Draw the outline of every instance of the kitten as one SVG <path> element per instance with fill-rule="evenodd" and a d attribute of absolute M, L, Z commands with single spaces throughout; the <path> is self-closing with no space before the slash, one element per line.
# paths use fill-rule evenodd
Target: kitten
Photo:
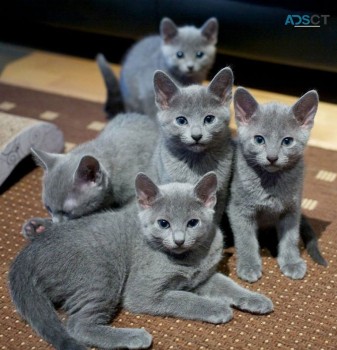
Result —
<path fill-rule="evenodd" d="M 161 183 L 176 182 L 188 182 L 195 183 L 201 176 L 210 171 L 214 171 L 218 178 L 218 200 L 215 217 L 218 224 L 225 208 L 231 170 L 233 151 L 229 126 L 230 116 L 230 104 L 232 96 L 233 74 L 231 68 L 227 67 L 217 73 L 208 86 L 196 85 L 191 85 L 187 87 L 179 87 L 164 71 L 156 71 L 154 75 L 154 86 L 156 102 L 159 110 L 157 117 L 161 133 L 152 161 L 153 175 Z"/>
<path fill-rule="evenodd" d="M 199 28 L 189 25 L 187 26 L 177 27 L 171 19 L 164 17 L 160 23 L 160 35 L 155 35 L 144 38 L 136 43 L 127 53 L 121 67 L 120 82 L 121 91 L 126 111 L 139 112 L 154 117 L 156 116 L 157 110 L 154 100 L 153 81 L 153 74 L 155 70 L 161 70 L 167 73 L 180 85 L 201 84 L 207 77 L 207 75 L 212 67 L 216 56 L 216 47 L 218 31 L 218 22 L 216 18 L 210 18 Z M 105 74 L 102 75 L 106 81 Z"/>
<path fill-rule="evenodd" d="M 15 259 L 9 270 L 9 286 L 12 299 L 18 311 L 37 333 L 57 349 L 85 350 L 87 346 L 109 349 L 123 348 L 134 349 L 148 348 L 153 340 L 151 336 L 145 329 L 113 328 L 108 326 L 119 305 L 132 312 L 204 321 L 217 324 L 228 322 L 232 317 L 232 305 L 241 309 L 262 314 L 271 312 L 274 308 L 271 300 L 261 294 L 250 291 L 240 286 L 226 276 L 216 271 L 222 256 L 223 236 L 219 228 L 214 225 L 213 214 L 216 201 L 217 179 L 215 173 L 206 173 L 196 184 L 174 183 L 158 186 L 143 173 L 137 175 L 135 184 L 138 201 L 138 209 L 135 203 L 116 212 L 109 211 L 53 225 L 24 248 Z M 62 324 L 52 304 L 60 305 L 68 316 L 67 327 Z"/>
<path fill-rule="evenodd" d="M 301 217 L 301 204 L 304 173 L 304 163 L 303 158 L 305 149 L 314 120 L 318 105 L 318 94 L 313 90 L 308 92 L 303 96 L 291 107 L 277 103 L 272 103 L 260 105 L 246 89 L 240 87 L 235 91 L 234 102 L 235 117 L 238 129 L 238 143 L 236 149 L 233 178 L 231 185 L 228 214 L 234 236 L 234 240 L 237 253 L 237 274 L 241 279 L 251 282 L 258 280 L 262 274 L 262 270 L 257 233 L 259 229 L 276 228 L 279 240 L 277 261 L 283 274 L 293 279 L 302 279 L 306 272 L 306 263 L 300 256 L 298 243 Z"/>
<path fill-rule="evenodd" d="M 152 119 L 146 116 L 134 113 L 119 114 L 107 124 L 103 131 L 94 139 L 78 146 L 66 154 L 53 154 L 34 149 L 32 151 L 37 163 L 44 168 L 43 189 L 43 203 L 55 222 L 81 217 L 106 208 L 123 206 L 134 197 L 134 178 L 138 172 L 146 169 L 150 160 L 158 136 L 157 127 Z"/>

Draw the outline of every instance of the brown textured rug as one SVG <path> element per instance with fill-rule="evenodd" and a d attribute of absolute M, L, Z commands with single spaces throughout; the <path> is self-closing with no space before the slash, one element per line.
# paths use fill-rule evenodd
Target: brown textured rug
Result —
<path fill-rule="evenodd" d="M 271 315 L 260 316 L 235 310 L 233 320 L 223 326 L 166 317 L 156 317 L 145 315 L 136 315 L 122 310 L 111 325 L 118 327 L 144 327 L 153 335 L 154 341 L 152 349 L 158 350 L 177 349 L 296 349 L 307 349 L 318 350 L 337 349 L 337 257 L 337 152 L 330 151 L 309 147 L 306 154 L 307 165 L 303 201 L 302 207 L 318 235 L 321 250 L 329 265 L 325 267 L 316 265 L 303 250 L 302 254 L 308 265 L 307 274 L 303 280 L 297 281 L 291 280 L 281 274 L 275 259 L 267 251 L 263 251 L 263 278 L 254 284 L 245 283 L 237 278 L 235 272 L 235 263 L 236 257 L 234 248 L 227 249 L 227 256 L 222 265 L 223 271 L 239 283 L 252 290 L 264 293 L 274 301 L 275 310 Z M 7 286 L 7 274 L 10 263 L 26 242 L 20 234 L 22 222 L 33 216 L 48 216 L 41 203 L 41 169 L 34 167 L 28 158 L 20 164 L 11 177 L 0 189 L 0 350 L 26 350 L 51 349 L 16 313 L 10 299 Z M 0 84 L 0 106 L 3 101 L 12 102 L 14 106 L 8 113 L 54 122 L 64 133 L 67 148 L 94 137 L 104 124 L 103 106 L 97 103 Z"/>

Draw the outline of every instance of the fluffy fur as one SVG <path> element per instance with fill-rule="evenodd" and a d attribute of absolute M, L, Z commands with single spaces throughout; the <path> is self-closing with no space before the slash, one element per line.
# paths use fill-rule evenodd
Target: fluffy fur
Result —
<path fill-rule="evenodd" d="M 236 91 L 234 97 L 234 105 L 236 122 L 238 127 L 238 136 L 234 167 L 233 179 L 231 185 L 228 213 L 231 226 L 234 234 L 234 238 L 237 255 L 237 273 L 239 277 L 250 282 L 258 280 L 262 274 L 262 269 L 259 251 L 258 230 L 276 227 L 279 241 L 277 260 L 281 270 L 285 275 L 293 279 L 300 279 L 304 277 L 306 270 L 306 263 L 300 256 L 298 244 L 301 218 L 301 209 L 302 191 L 304 176 L 304 152 L 314 120 L 318 105 L 318 96 L 316 91 L 310 91 L 300 98 L 293 106 L 289 106 L 277 103 L 259 104 L 246 89 L 239 87 Z"/>
<path fill-rule="evenodd" d="M 180 85 L 200 84 L 206 79 L 208 73 L 212 67 L 215 59 L 218 30 L 218 21 L 214 18 L 210 18 L 199 28 L 192 25 L 177 27 L 171 19 L 164 17 L 160 23 L 160 35 L 155 35 L 144 38 L 131 47 L 122 63 L 120 79 L 120 83 L 123 100 L 126 111 L 139 112 L 154 117 L 156 116 L 157 110 L 154 99 L 153 82 L 153 74 L 155 70 L 161 70 L 167 73 Z"/>
<path fill-rule="evenodd" d="M 138 210 L 135 204 L 117 212 L 109 211 L 53 225 L 24 248 L 14 260 L 9 272 L 9 286 L 12 299 L 18 311 L 37 333 L 58 350 L 83 350 L 90 346 L 107 349 L 125 348 L 132 349 L 148 348 L 152 341 L 151 335 L 144 329 L 123 329 L 110 327 L 109 323 L 116 313 L 117 307 L 122 306 L 133 312 L 198 320 L 217 324 L 228 322 L 232 317 L 231 305 L 250 312 L 263 314 L 273 311 L 273 304 L 267 297 L 243 288 L 224 275 L 215 271 L 222 256 L 223 234 L 214 224 L 213 215 L 216 201 L 217 181 L 215 173 L 209 172 L 195 184 L 172 183 L 158 187 L 149 177 L 141 173 L 136 178 L 136 190 L 138 201 Z M 55 304 L 62 307 L 68 315 L 67 326 L 62 324 L 54 308 Z"/>

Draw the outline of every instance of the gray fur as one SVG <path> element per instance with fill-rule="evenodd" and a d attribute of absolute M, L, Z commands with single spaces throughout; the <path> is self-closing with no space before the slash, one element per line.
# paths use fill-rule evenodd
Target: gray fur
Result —
<path fill-rule="evenodd" d="M 103 209 L 125 205 L 134 197 L 134 178 L 139 171 L 146 171 L 158 136 L 157 127 L 153 120 L 146 116 L 134 113 L 119 114 L 109 122 L 101 133 L 94 139 L 78 146 L 66 154 L 53 154 L 31 149 L 38 164 L 44 168 L 43 189 L 43 202 L 50 213 L 54 222 L 77 218 Z"/>
<path fill-rule="evenodd" d="M 219 71 L 207 86 L 193 85 L 186 87 L 180 87 L 165 73 L 161 71 L 156 71 L 154 76 L 155 98 L 159 111 L 157 117 L 161 133 L 153 158 L 154 177 L 161 183 L 177 182 L 186 182 L 195 183 L 201 176 L 210 171 L 214 171 L 218 178 L 218 201 L 216 209 L 216 219 L 219 223 L 225 207 L 230 178 L 233 153 L 229 126 L 230 116 L 230 104 L 232 96 L 233 75 L 232 70 L 228 67 Z M 186 117 L 187 125 L 178 125 L 177 118 Z M 207 116 L 214 116 L 214 121 L 208 124 L 204 122 Z"/>
<path fill-rule="evenodd" d="M 236 91 L 234 97 L 234 105 L 236 122 L 238 127 L 238 143 L 236 150 L 233 178 L 231 188 L 228 215 L 233 232 L 237 256 L 237 273 L 239 277 L 250 282 L 258 280 L 262 274 L 262 270 L 257 233 L 259 229 L 276 227 L 279 239 L 277 260 L 281 270 L 285 275 L 293 279 L 300 279 L 304 277 L 306 270 L 306 263 L 300 256 L 298 243 L 301 214 L 302 191 L 304 176 L 304 167 L 303 156 L 313 123 L 318 104 L 318 96 L 315 90 L 310 91 L 303 96 L 292 106 L 275 103 L 260 105 L 246 89 L 239 87 Z M 287 147 L 288 138 L 294 139 Z M 262 143 L 260 136 L 264 139 Z"/>
<path fill-rule="evenodd" d="M 218 31 L 218 22 L 216 18 L 209 18 L 199 29 L 192 25 L 177 27 L 171 19 L 164 17 L 160 23 L 160 35 L 155 35 L 144 38 L 136 43 L 127 53 L 125 58 L 122 63 L 120 79 L 121 91 L 126 111 L 132 111 L 142 113 L 154 117 L 156 116 L 157 110 L 154 100 L 153 83 L 153 74 L 155 70 L 162 70 L 171 76 L 175 81 L 181 85 L 200 84 L 206 79 L 208 73 L 212 67 L 216 56 L 216 47 Z M 178 58 L 176 52 L 183 52 L 184 58 Z M 197 57 L 198 52 L 203 52 L 202 58 Z"/>
<path fill-rule="evenodd" d="M 12 299 L 18 311 L 37 333 L 57 349 L 82 350 L 90 346 L 107 349 L 125 348 L 132 349 L 149 348 L 153 339 L 145 329 L 123 329 L 109 327 L 110 322 L 121 305 L 132 312 L 177 317 L 214 323 L 226 323 L 232 318 L 231 305 L 255 313 L 270 313 L 273 309 L 273 304 L 267 297 L 243 288 L 227 277 L 215 271 L 222 256 L 223 234 L 214 224 L 213 216 L 216 199 L 217 179 L 215 173 L 208 173 L 195 184 L 172 183 L 158 187 L 142 172 L 136 177 L 136 190 L 138 201 L 138 210 L 135 203 L 117 212 L 110 211 L 52 225 L 46 229 L 45 233 L 37 237 L 18 254 L 10 268 L 9 275 L 9 286 Z M 54 309 L 54 304 L 60 305 L 68 316 L 67 324 L 63 325 Z"/>

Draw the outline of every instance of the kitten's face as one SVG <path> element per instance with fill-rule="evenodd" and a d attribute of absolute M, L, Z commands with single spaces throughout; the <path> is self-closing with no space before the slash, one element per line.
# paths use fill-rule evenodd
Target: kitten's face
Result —
<path fill-rule="evenodd" d="M 197 73 L 200 72 L 208 71 L 214 62 L 216 53 L 216 46 L 212 44 L 204 37 L 200 35 L 200 31 L 198 29 L 190 27 L 186 27 L 180 29 L 176 38 L 170 42 L 162 45 L 162 51 L 167 65 L 173 73 L 179 76 L 192 76 Z"/>
<path fill-rule="evenodd" d="M 277 103 L 271 103 L 263 105 L 259 105 L 252 95 L 244 88 L 239 87 L 236 91 L 234 97 L 234 102 L 235 116 L 238 128 L 239 143 L 247 161 L 251 166 L 259 167 L 271 173 L 277 172 L 294 166 L 303 156 L 304 150 L 310 135 L 318 105 L 318 95 L 316 91 L 312 90 L 303 95 L 293 106 L 289 106 Z"/>
<path fill-rule="evenodd" d="M 156 249 L 173 254 L 177 255 L 199 249 L 207 245 L 206 243 L 212 239 L 212 235 L 214 208 L 216 201 L 216 191 L 217 185 L 215 173 L 208 173 L 212 175 L 205 175 L 196 186 L 188 183 L 172 183 L 158 187 L 149 190 L 149 186 L 138 189 L 138 198 L 140 205 L 140 210 L 139 215 L 145 237 L 149 244 Z"/>
<path fill-rule="evenodd" d="M 194 26 L 189 26 L 177 27 L 174 22 L 167 18 L 164 18 L 161 22 L 160 29 L 162 41 L 162 49 L 163 55 L 170 70 L 174 75 L 182 77 L 192 77 L 200 72 L 207 73 L 214 63 L 216 52 L 216 46 L 218 31 L 218 21 L 214 18 L 210 18 L 201 28 L 197 28 Z"/>
<path fill-rule="evenodd" d="M 90 214 L 101 209 L 103 204 L 105 204 L 106 197 L 105 193 L 108 186 L 108 179 L 104 171 L 100 169 L 98 161 L 94 158 L 90 156 L 84 156 L 79 161 L 78 156 L 70 154 L 65 155 L 55 154 L 34 150 L 33 152 L 38 164 L 44 168 L 43 191 L 42 197 L 45 206 L 52 218 L 53 222 L 59 222 L 77 218 Z"/>
<path fill-rule="evenodd" d="M 208 93 L 206 87 L 196 86 L 191 86 L 184 89 L 181 94 L 177 95 L 172 101 L 170 108 L 159 112 L 158 117 L 164 137 L 171 143 L 178 148 L 197 153 L 206 151 L 211 148 L 215 147 L 222 140 L 224 133 L 228 128 L 230 113 L 228 108 L 221 104 L 218 100 Z"/>
<path fill-rule="evenodd" d="M 232 94 L 233 74 L 229 68 L 224 68 L 217 73 L 208 86 L 196 85 L 192 85 L 185 87 L 178 87 L 168 75 L 161 71 L 156 71 L 154 77 L 154 83 L 156 102 L 158 109 L 157 117 L 165 140 L 171 149 L 178 149 L 183 152 L 194 152 L 196 153 L 218 149 L 224 141 L 229 131 L 230 110 L 229 106 Z"/>
<path fill-rule="evenodd" d="M 275 172 L 292 167 L 295 164 L 303 157 L 304 150 L 309 136 L 308 132 L 300 127 L 292 113 L 289 107 L 277 104 L 267 104 L 259 107 L 252 117 L 247 127 L 241 126 L 238 131 L 239 136 L 243 151 L 250 164 L 257 165 L 269 172 Z"/>

